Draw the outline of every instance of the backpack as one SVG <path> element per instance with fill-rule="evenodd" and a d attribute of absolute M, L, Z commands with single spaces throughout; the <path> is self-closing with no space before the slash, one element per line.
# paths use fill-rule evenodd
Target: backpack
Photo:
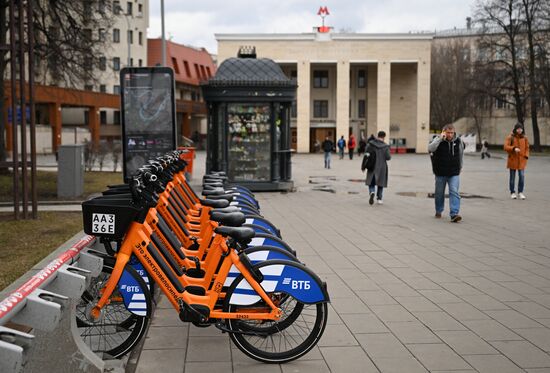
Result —
<path fill-rule="evenodd" d="M 375 167 L 376 161 L 376 151 L 366 152 L 363 158 L 361 166 L 361 170 L 364 171 L 365 169 L 369 171 L 373 171 Z"/>
<path fill-rule="evenodd" d="M 345 140 L 341 138 L 341 139 L 338 140 L 338 147 L 342 149 L 345 148 Z"/>

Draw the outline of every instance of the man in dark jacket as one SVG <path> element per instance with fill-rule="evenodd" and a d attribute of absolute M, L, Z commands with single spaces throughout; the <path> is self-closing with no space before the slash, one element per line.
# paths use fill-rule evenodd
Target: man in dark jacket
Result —
<path fill-rule="evenodd" d="M 328 136 L 327 136 L 322 144 L 322 148 L 324 152 L 324 160 L 325 168 L 326 168 L 330 169 L 331 153 L 334 149 L 334 145 L 332 141 L 330 140 Z"/>
<path fill-rule="evenodd" d="M 369 141 L 366 148 L 366 153 L 374 153 L 376 158 L 374 169 L 367 171 L 366 183 L 369 188 L 369 204 L 374 205 L 375 187 L 376 189 L 377 204 L 383 204 L 383 191 L 384 187 L 387 187 L 388 181 L 388 170 L 387 161 L 391 159 L 390 149 L 389 145 L 384 142 L 386 135 L 385 131 L 378 131 L 378 137 Z"/>
<path fill-rule="evenodd" d="M 435 205 L 435 218 L 441 218 L 444 207 L 445 190 L 447 183 L 449 188 L 449 196 L 450 214 L 451 222 L 460 222 L 463 218 L 459 215 L 460 207 L 460 202 L 459 187 L 460 181 L 459 177 L 463 163 L 463 155 L 464 145 L 461 139 L 456 136 L 455 129 L 452 124 L 448 124 L 443 129 L 441 135 L 435 138 L 428 146 L 428 150 L 431 156 L 433 171 L 435 175 L 435 191 L 434 195 Z"/>

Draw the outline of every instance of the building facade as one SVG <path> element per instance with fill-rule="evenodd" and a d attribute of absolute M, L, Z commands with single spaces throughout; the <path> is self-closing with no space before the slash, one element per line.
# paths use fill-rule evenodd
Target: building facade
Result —
<path fill-rule="evenodd" d="M 299 152 L 311 152 L 327 135 L 334 140 L 343 135 L 346 139 L 350 133 L 365 137 L 383 129 L 389 136 L 390 140 L 397 140 L 410 151 L 426 152 L 429 132 L 430 72 L 432 34 L 380 34 L 336 33 L 327 27 L 314 29 L 313 33 L 291 34 L 217 34 L 219 63 L 230 57 L 235 57 L 241 46 L 254 46 L 258 58 L 269 58 L 277 62 L 288 76 L 297 80 L 298 86 L 296 103 L 292 115 L 292 145 Z"/>

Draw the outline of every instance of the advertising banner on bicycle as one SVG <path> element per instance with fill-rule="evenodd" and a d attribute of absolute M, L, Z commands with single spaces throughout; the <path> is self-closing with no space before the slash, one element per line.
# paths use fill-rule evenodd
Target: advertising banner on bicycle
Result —
<path fill-rule="evenodd" d="M 128 67 L 122 69 L 120 74 L 121 94 L 121 109 L 123 156 L 123 173 L 125 182 L 129 181 L 131 177 L 147 160 L 161 155 L 176 148 L 176 121 L 174 77 L 172 69 L 167 67 Z"/>

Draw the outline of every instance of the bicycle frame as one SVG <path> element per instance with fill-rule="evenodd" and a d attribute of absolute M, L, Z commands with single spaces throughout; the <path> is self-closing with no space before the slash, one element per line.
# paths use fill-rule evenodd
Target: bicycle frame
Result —
<path fill-rule="evenodd" d="M 221 248 L 224 256 L 222 264 L 214 280 L 213 286 L 206 291 L 206 295 L 196 295 L 186 291 L 185 287 L 172 271 L 166 263 L 158 260 L 158 250 L 153 246 L 150 238 L 152 231 L 151 227 L 146 223 L 133 222 L 127 235 L 116 257 L 116 262 L 111 275 L 106 284 L 102 296 L 91 311 L 91 317 L 99 318 L 102 308 L 109 303 L 109 299 L 113 293 L 131 256 L 135 255 L 142 264 L 149 275 L 158 285 L 176 310 L 181 311 L 182 302 L 188 305 L 200 305 L 208 307 L 210 311 L 209 317 L 216 319 L 239 319 L 278 320 L 283 312 L 278 308 L 242 262 L 236 252 L 228 247 L 224 238 L 218 235 L 214 240 Z M 269 312 L 225 312 L 216 308 L 216 304 L 221 295 L 224 283 L 233 264 L 236 267 L 264 302 Z"/>

